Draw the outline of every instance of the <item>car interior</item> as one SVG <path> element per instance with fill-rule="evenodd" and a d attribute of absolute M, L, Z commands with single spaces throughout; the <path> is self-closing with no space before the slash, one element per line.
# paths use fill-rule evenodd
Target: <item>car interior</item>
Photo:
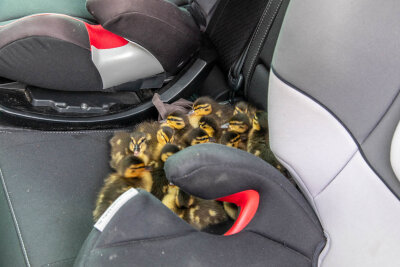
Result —
<path fill-rule="evenodd" d="M 355 266 L 399 266 L 400 234 L 400 74 L 400 26 L 398 19 L 400 5 L 399 1 L 345 0 L 76 0 L 0 0 L 0 231 L 0 266 Z M 243 100 L 268 113 L 269 142 L 274 155 L 294 180 L 295 185 L 273 166 L 245 151 L 213 143 L 190 146 L 168 158 L 164 167 L 166 179 L 186 192 L 202 199 L 232 202 L 241 208 L 237 220 L 199 231 L 178 217 L 147 191 L 134 188 L 124 193 L 95 225 L 92 215 L 97 195 L 111 169 L 109 163 L 111 138 L 119 131 L 131 131 L 140 122 L 158 119 L 159 112 L 152 101 L 157 95 L 163 103 L 171 104 L 180 99 L 194 101 L 204 95 L 228 106 Z"/>

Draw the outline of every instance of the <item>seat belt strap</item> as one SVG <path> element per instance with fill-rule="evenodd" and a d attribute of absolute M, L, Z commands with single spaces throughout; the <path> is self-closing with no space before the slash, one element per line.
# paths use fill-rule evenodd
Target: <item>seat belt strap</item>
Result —
<path fill-rule="evenodd" d="M 272 26 L 274 20 L 283 1 L 284 0 L 269 0 L 269 1 L 264 10 L 261 18 L 257 25 L 255 30 L 248 43 L 238 59 L 233 63 L 228 73 L 228 82 L 231 89 L 230 96 L 230 100 L 231 104 L 234 104 L 234 99 L 237 92 L 243 85 L 244 80 L 243 73 L 243 67 L 245 63 L 249 51 L 252 44 L 255 39 L 259 29 L 262 28 L 263 23 L 268 23 L 262 32 L 269 32 Z M 276 9 L 276 11 L 271 13 L 270 10 L 274 10 L 274 6 Z M 265 18 L 269 13 L 269 18 Z"/>

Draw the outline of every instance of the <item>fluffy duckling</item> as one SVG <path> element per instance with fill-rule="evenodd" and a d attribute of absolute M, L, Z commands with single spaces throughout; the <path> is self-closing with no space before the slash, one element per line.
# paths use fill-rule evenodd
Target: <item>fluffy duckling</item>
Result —
<path fill-rule="evenodd" d="M 173 112 L 168 115 L 166 120 L 166 124 L 173 129 L 174 129 L 175 133 L 174 134 L 174 138 L 175 142 L 179 142 L 181 139 L 185 134 L 187 132 L 192 129 L 187 116 L 185 113 L 177 111 L 176 111 L 174 112 Z"/>
<path fill-rule="evenodd" d="M 272 152 L 269 145 L 268 124 L 268 116 L 267 112 L 263 112 L 259 111 L 255 115 L 253 119 L 253 125 L 250 131 L 247 146 L 247 151 L 259 157 L 269 163 L 275 167 L 281 166 L 278 161 Z"/>
<path fill-rule="evenodd" d="M 231 131 L 227 131 L 221 136 L 220 143 L 221 144 L 231 147 L 238 148 L 241 141 L 241 137 L 239 133 Z"/>
<path fill-rule="evenodd" d="M 199 127 L 199 121 L 202 116 L 213 114 L 218 117 L 222 124 L 228 121 L 228 119 L 233 115 L 233 110 L 231 106 L 227 105 L 221 105 L 214 100 L 209 97 L 205 96 L 197 99 L 193 104 L 193 113 L 189 116 L 190 123 L 194 129 L 195 128 Z"/>
<path fill-rule="evenodd" d="M 206 131 L 200 128 L 196 128 L 191 130 L 183 137 L 183 146 L 186 147 L 204 143 L 210 142 L 210 138 Z"/>
<path fill-rule="evenodd" d="M 152 187 L 150 192 L 156 197 L 160 200 L 162 200 L 166 194 L 168 190 L 169 181 L 166 178 L 165 172 L 164 169 L 164 164 L 169 157 L 176 153 L 180 151 L 179 147 L 173 144 L 165 144 L 160 153 L 159 162 L 156 167 L 152 170 L 151 171 L 152 178 L 153 180 Z"/>
<path fill-rule="evenodd" d="M 220 139 L 222 133 L 221 126 L 218 120 L 215 116 L 211 115 L 208 115 L 201 117 L 199 121 L 199 128 L 203 129 L 209 135 L 210 139 L 210 141 L 214 142 L 218 142 Z"/>
<path fill-rule="evenodd" d="M 235 106 L 235 108 L 233 114 L 234 115 L 241 113 L 248 114 L 246 115 L 250 118 L 250 122 L 252 122 L 252 118 L 254 118 L 254 116 L 257 111 L 257 109 L 250 104 L 244 101 L 239 101 Z"/>
<path fill-rule="evenodd" d="M 229 120 L 229 128 L 228 126 L 229 131 L 231 131 L 239 133 L 241 137 L 241 140 L 238 146 L 239 149 L 245 150 L 247 149 L 247 145 L 248 133 L 251 127 L 250 121 L 247 115 L 243 113 L 239 113 L 235 115 Z"/>
<path fill-rule="evenodd" d="M 132 155 L 128 155 L 121 160 L 117 166 L 117 172 L 109 175 L 105 180 L 104 184 L 97 197 L 95 210 L 93 212 L 94 221 L 97 221 L 107 208 L 123 193 L 132 188 L 141 188 L 150 192 L 153 185 L 153 180 L 149 171 L 141 159 Z"/>
<path fill-rule="evenodd" d="M 126 132 L 118 132 L 114 134 L 114 135 L 110 140 L 109 142 L 111 147 L 111 157 L 110 166 L 114 169 L 116 169 L 120 161 L 127 155 L 131 153 L 133 153 L 129 150 L 130 140 L 131 142 L 130 133 Z"/>
<path fill-rule="evenodd" d="M 177 187 L 173 185 L 169 185 L 167 194 L 162 201 L 164 205 L 165 205 L 180 217 L 195 228 L 201 230 L 209 226 L 225 222 L 228 218 L 221 204 L 214 200 L 206 200 L 191 196 L 188 195 L 181 190 Z M 186 199 L 185 205 L 181 205 L 178 199 L 179 194 L 182 194 L 182 191 Z"/>
<path fill-rule="evenodd" d="M 143 160 L 146 166 L 147 165 L 152 161 L 152 152 L 154 151 L 157 144 L 156 140 L 151 136 L 151 134 L 139 131 L 136 131 L 130 134 L 130 139 L 129 149 L 131 153 L 135 156 Z"/>

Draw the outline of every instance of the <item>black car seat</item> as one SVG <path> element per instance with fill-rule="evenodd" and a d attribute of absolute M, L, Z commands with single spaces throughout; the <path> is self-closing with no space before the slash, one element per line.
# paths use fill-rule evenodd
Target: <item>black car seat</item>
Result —
<path fill-rule="evenodd" d="M 3 213 L 0 219 L 0 266 L 71 266 L 75 260 L 87 236 L 93 227 L 92 212 L 96 195 L 103 182 L 104 177 L 111 171 L 108 165 L 109 150 L 108 141 L 116 130 L 73 130 L 64 131 L 30 130 L 13 126 L 12 121 L 7 124 L 0 117 L 0 167 L 1 171 L 0 209 Z M 264 6 L 258 14 L 262 14 L 268 2 L 264 2 Z M 315 217 L 311 214 L 303 218 L 311 217 L 314 222 Z M 251 7 L 259 9 L 261 6 L 254 5 Z M 228 19 L 224 15 L 220 21 Z M 243 26 L 239 22 L 233 26 Z M 287 249 L 283 249 L 281 253 L 287 253 Z M 297 194 L 296 199 L 303 201 Z M 285 12 L 285 8 L 281 8 L 280 12 Z M 216 24 L 224 27 L 224 23 Z M 232 41 L 231 45 L 238 45 Z M 257 21 L 251 25 L 256 26 Z M 245 39 L 242 46 L 246 45 Z M 235 0 L 237 4 L 242 2 Z M 268 242 L 273 246 L 273 242 Z"/>
<path fill-rule="evenodd" d="M 6 1 L 2 4 L 8 12 L 3 16 L 0 28 L 0 77 L 43 88 L 68 91 L 99 91 L 125 88 L 132 83 L 142 81 L 140 88 L 157 88 L 162 86 L 166 78 L 177 73 L 198 49 L 200 44 L 200 31 L 191 15 L 170 2 L 162 0 L 119 0 L 115 1 L 101 0 L 88 0 L 86 5 L 90 14 L 81 8 L 84 1 L 34 1 L 22 12 L 15 1 Z M 62 14 L 37 14 L 36 10 L 46 10 L 59 12 Z"/>
<path fill-rule="evenodd" d="M 292 1 L 284 23 L 274 55 L 268 100 L 271 145 L 275 154 L 294 176 L 319 217 L 328 238 L 328 244 L 321 266 L 398 266 L 400 262 L 398 257 L 400 234 L 398 223 L 400 219 L 400 185 L 398 171 L 400 164 L 399 158 L 392 156 L 400 149 L 396 145 L 398 137 L 395 131 L 400 119 L 400 77 L 398 70 L 400 66 L 399 41 L 400 27 L 398 20 L 400 6 L 398 1 L 377 2 L 372 0 L 360 1 L 319 1 L 308 0 L 304 1 Z"/>

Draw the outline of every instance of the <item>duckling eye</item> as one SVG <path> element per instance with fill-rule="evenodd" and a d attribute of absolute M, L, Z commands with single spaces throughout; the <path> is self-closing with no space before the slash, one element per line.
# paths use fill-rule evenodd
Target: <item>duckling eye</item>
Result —
<path fill-rule="evenodd" d="M 144 137 L 139 140 L 138 145 L 141 145 L 145 142 L 145 138 Z"/>

